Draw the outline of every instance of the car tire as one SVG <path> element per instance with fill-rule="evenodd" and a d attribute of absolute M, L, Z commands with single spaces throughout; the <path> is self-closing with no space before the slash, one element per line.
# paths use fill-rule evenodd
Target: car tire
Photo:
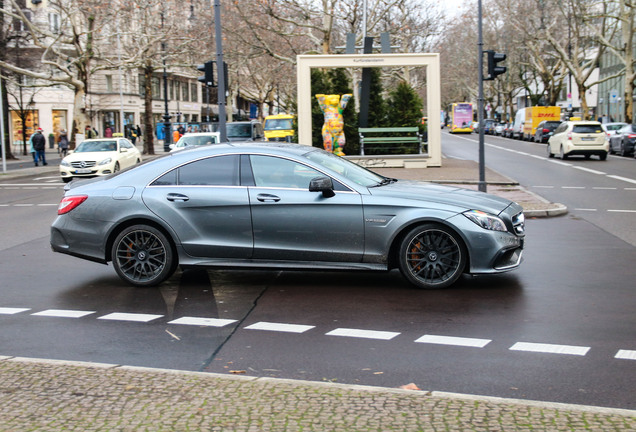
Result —
<path fill-rule="evenodd" d="M 562 144 L 560 147 L 560 159 L 563 160 L 567 160 L 569 155 L 565 154 L 564 149 Z"/>
<path fill-rule="evenodd" d="M 625 151 L 625 147 L 624 142 L 621 142 L 620 148 L 620 152 L 619 154 L 624 157 L 627 156 L 627 152 Z"/>
<path fill-rule="evenodd" d="M 549 143 L 547 145 L 547 154 L 548 158 L 554 158 L 554 154 L 551 151 L 551 147 Z"/>
<path fill-rule="evenodd" d="M 419 289 L 438 289 L 445 288 L 453 284 L 463 273 L 467 260 L 466 248 L 460 236 L 445 226 L 433 223 L 427 223 L 415 227 L 406 234 L 399 245 L 399 268 L 404 277 Z"/>
<path fill-rule="evenodd" d="M 603 153 L 599 155 L 599 159 L 602 161 L 605 161 L 607 159 L 608 155 L 608 153 L 606 152 L 604 153 Z"/>
<path fill-rule="evenodd" d="M 74 179 L 71 177 L 63 177 L 62 179 L 64 183 L 68 183 L 72 181 Z"/>
<path fill-rule="evenodd" d="M 141 287 L 158 285 L 173 274 L 177 266 L 177 260 L 170 241 L 162 232 L 153 227 L 145 225 L 134 225 L 123 230 L 116 237 L 111 250 L 112 262 L 117 274 L 125 281 L 132 285 Z"/>

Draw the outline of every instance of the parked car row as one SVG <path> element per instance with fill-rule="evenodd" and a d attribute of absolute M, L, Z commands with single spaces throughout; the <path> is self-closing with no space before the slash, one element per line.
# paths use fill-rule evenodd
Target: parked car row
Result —
<path fill-rule="evenodd" d="M 575 120 L 567 121 L 544 120 L 539 123 L 533 136 L 531 136 L 530 141 L 540 143 L 548 143 L 548 156 L 553 158 L 556 154 L 563 158 L 574 155 L 582 155 L 588 158 L 595 154 L 602 160 L 606 160 L 607 154 L 618 154 L 622 156 L 636 156 L 636 125 L 630 125 L 626 123 L 617 122 L 600 124 L 600 122 Z M 515 133 L 515 123 L 498 122 L 493 119 L 484 119 L 484 133 L 503 137 L 523 139 L 524 133 Z M 478 122 L 474 128 L 475 132 L 479 132 Z"/>

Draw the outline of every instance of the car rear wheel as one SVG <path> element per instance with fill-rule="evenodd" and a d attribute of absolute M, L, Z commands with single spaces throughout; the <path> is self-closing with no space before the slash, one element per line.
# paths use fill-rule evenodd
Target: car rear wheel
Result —
<path fill-rule="evenodd" d="M 467 259 L 466 249 L 460 237 L 450 229 L 438 224 L 428 223 L 416 227 L 408 232 L 400 244 L 399 253 L 399 268 L 404 277 L 417 287 L 425 289 L 436 289 L 449 287 L 462 275 Z"/>
<path fill-rule="evenodd" d="M 560 159 L 565 160 L 568 158 L 567 154 L 565 154 L 564 149 L 562 144 L 560 147 Z"/>
<path fill-rule="evenodd" d="M 124 229 L 116 238 L 111 249 L 113 266 L 120 277 L 127 282 L 136 286 L 153 286 L 159 284 L 171 276 L 175 270 L 177 262 L 169 240 L 162 232 L 153 227 L 144 225 L 135 225 Z"/>
<path fill-rule="evenodd" d="M 547 145 L 547 154 L 548 158 L 554 158 L 554 154 L 551 151 L 551 147 L 549 143 Z"/>
<path fill-rule="evenodd" d="M 117 161 L 114 167 L 113 172 L 118 172 L 120 169 L 119 161 L 118 163 Z"/>

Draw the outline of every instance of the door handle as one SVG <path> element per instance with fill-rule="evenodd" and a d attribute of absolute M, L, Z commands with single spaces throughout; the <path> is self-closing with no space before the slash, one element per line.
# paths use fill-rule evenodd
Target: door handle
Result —
<path fill-rule="evenodd" d="M 261 202 L 276 202 L 280 201 L 280 197 L 276 196 L 277 195 L 265 194 L 258 194 L 257 196 L 257 200 Z"/>
<path fill-rule="evenodd" d="M 184 202 L 189 200 L 189 197 L 185 195 L 176 193 L 169 193 L 166 198 L 167 198 L 167 200 L 172 202 L 179 201 L 184 201 Z"/>

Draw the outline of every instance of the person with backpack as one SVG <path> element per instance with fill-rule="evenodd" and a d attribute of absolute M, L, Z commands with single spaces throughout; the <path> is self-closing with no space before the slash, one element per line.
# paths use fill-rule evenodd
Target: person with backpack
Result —
<path fill-rule="evenodd" d="M 33 134 L 32 139 L 33 145 L 35 152 L 35 166 L 38 166 L 38 162 L 41 161 L 43 166 L 48 165 L 46 161 L 45 154 L 46 140 L 43 134 L 43 130 L 39 127 L 36 132 Z"/>

